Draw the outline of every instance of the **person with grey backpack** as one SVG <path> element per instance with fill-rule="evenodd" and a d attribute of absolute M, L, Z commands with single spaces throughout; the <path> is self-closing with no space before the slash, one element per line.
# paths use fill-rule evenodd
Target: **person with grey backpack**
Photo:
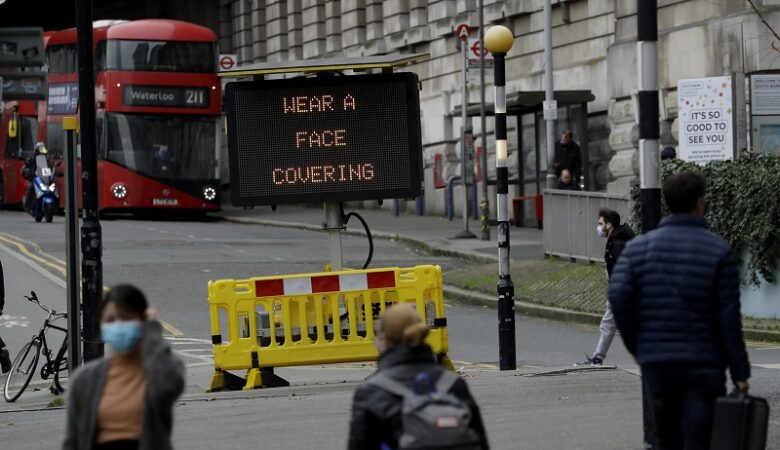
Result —
<path fill-rule="evenodd" d="M 424 341 L 429 331 L 419 315 L 410 305 L 396 304 L 387 309 L 381 318 L 377 342 L 379 353 L 378 370 L 359 386 L 354 394 L 348 446 L 348 450 L 423 450 L 427 449 L 488 450 L 489 446 L 479 408 L 470 393 L 466 382 L 456 374 L 448 371 L 438 365 L 431 349 Z"/>

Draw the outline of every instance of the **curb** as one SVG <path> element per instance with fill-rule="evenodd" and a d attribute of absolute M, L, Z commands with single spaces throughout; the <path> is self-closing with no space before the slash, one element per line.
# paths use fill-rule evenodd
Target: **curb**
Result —
<path fill-rule="evenodd" d="M 431 245 L 422 240 L 402 235 L 379 231 L 371 231 L 372 237 L 392 241 L 402 242 L 436 256 L 442 256 L 455 257 L 467 260 L 481 262 L 497 262 L 499 257 L 490 255 L 481 255 L 457 250 L 447 249 Z M 274 227 L 299 229 L 309 231 L 325 232 L 321 226 L 295 222 L 285 222 L 272 220 L 237 217 L 218 215 L 220 219 L 227 222 Z M 360 230 L 345 230 L 341 233 L 344 235 L 365 237 L 367 232 Z"/>
<path fill-rule="evenodd" d="M 515 300 L 515 309 L 524 315 L 553 320 L 594 325 L 599 325 L 603 315 L 546 306 Z M 498 260 L 497 256 L 480 255 L 456 250 L 444 249 L 431 245 L 424 241 L 406 236 L 378 231 L 373 231 L 372 236 L 377 238 L 405 243 L 434 255 L 455 257 L 472 261 L 483 262 L 494 262 Z M 219 219 L 227 222 L 284 228 L 291 228 L 311 231 L 324 232 L 321 226 L 295 222 L 289 222 L 218 215 Z M 485 293 L 477 292 L 451 286 L 444 286 L 444 293 L 449 296 L 465 303 L 497 307 L 497 298 Z M 749 329 L 743 329 L 744 340 L 780 343 L 780 332 Z M 357 230 L 344 230 L 343 235 L 366 237 L 365 231 Z"/>
<path fill-rule="evenodd" d="M 603 316 L 597 314 L 563 309 L 535 304 L 516 300 L 515 305 L 516 311 L 528 316 L 560 321 L 581 323 L 593 325 L 599 325 Z M 486 305 L 490 307 L 497 307 L 497 298 L 486 294 L 445 285 L 443 290 L 445 295 L 469 304 Z"/>
<path fill-rule="evenodd" d="M 602 315 L 592 313 L 568 310 L 560 308 L 551 307 L 515 300 L 515 310 L 529 316 L 553 320 L 595 325 L 600 325 Z M 490 307 L 497 307 L 497 298 L 487 294 L 450 286 L 444 286 L 444 293 L 450 297 L 457 299 L 465 303 L 480 305 L 486 305 Z M 750 341 L 780 343 L 780 332 L 750 329 L 742 329 L 745 341 Z"/>

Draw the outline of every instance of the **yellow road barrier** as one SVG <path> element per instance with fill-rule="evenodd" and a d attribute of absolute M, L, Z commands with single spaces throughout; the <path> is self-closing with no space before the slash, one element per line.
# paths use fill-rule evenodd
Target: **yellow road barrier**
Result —
<path fill-rule="evenodd" d="M 405 269 L 393 268 L 316 273 L 268 277 L 259 277 L 242 280 L 227 279 L 209 282 L 208 286 L 215 371 L 209 390 L 242 389 L 288 385 L 286 381 L 274 374 L 273 369 L 278 367 L 372 361 L 378 357 L 374 340 L 380 314 L 392 303 L 407 303 L 413 306 L 431 328 L 427 341 L 442 364 L 452 369 L 448 354 L 448 336 L 444 309 L 441 268 L 432 264 Z M 227 371 L 248 370 L 245 381 Z"/>

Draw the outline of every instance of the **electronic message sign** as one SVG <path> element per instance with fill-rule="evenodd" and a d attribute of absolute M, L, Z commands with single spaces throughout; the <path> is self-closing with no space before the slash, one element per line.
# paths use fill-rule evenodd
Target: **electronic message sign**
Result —
<path fill-rule="evenodd" d="M 236 82 L 226 85 L 226 97 L 232 204 L 244 206 L 417 197 L 422 191 L 422 165 L 418 77 L 412 73 L 382 74 Z"/>

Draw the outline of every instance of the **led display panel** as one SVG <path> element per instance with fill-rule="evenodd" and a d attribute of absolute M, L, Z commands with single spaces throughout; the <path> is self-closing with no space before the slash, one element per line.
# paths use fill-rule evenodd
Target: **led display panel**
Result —
<path fill-rule="evenodd" d="M 253 81 L 229 83 L 225 90 L 232 203 L 237 206 L 247 206 L 416 197 L 422 193 L 422 163 L 418 79 L 414 73 L 381 74 Z"/>

